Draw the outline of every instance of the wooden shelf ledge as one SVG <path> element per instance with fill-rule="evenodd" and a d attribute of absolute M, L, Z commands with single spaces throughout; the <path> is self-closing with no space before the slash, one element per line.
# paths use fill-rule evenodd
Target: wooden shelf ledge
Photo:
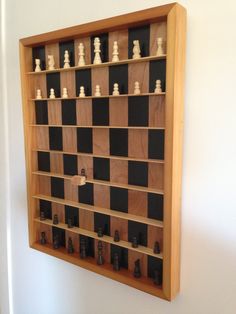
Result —
<path fill-rule="evenodd" d="M 166 128 L 162 127 L 154 127 L 136 126 L 131 126 L 133 127 L 127 126 L 103 126 L 87 125 L 81 126 L 83 125 L 67 125 L 57 124 L 59 125 L 51 124 L 30 124 L 30 127 L 54 127 L 73 128 L 86 128 L 105 129 L 130 129 L 155 130 L 163 130 Z"/>
<path fill-rule="evenodd" d="M 73 153 L 73 152 L 60 151 L 50 150 L 36 149 L 32 149 L 33 152 L 46 152 L 52 154 L 59 154 L 63 155 L 64 154 L 81 156 L 88 157 L 104 158 L 118 160 L 135 161 L 153 163 L 164 164 L 164 160 L 152 159 L 147 159 L 127 157 L 120 156 L 106 155 L 101 155 L 89 153 L 81 153 L 77 152 Z"/>
<path fill-rule="evenodd" d="M 61 229 L 65 230 L 69 232 L 90 237 L 97 240 L 102 240 L 100 241 L 108 243 L 121 247 L 126 248 L 130 250 L 134 251 L 151 256 L 161 259 L 163 258 L 163 257 L 162 253 L 158 254 L 154 254 L 152 249 L 149 248 L 144 246 L 139 245 L 137 248 L 133 248 L 131 243 L 121 240 L 119 242 L 115 242 L 111 236 L 103 235 L 103 237 L 98 237 L 96 232 L 91 231 L 84 229 L 76 227 L 70 228 L 67 227 L 67 224 L 61 223 L 54 225 L 52 221 L 48 219 L 41 221 L 40 218 L 35 218 L 34 221 L 41 224 L 57 227 Z"/>
<path fill-rule="evenodd" d="M 69 200 L 54 197 L 40 194 L 36 195 L 32 195 L 34 199 L 43 200 L 58 204 L 65 205 L 73 207 L 78 208 L 92 212 L 95 212 L 126 220 L 128 220 L 142 223 L 156 227 L 161 228 L 163 228 L 163 222 L 158 220 L 153 219 L 140 216 L 109 209 L 77 202 Z"/>
<path fill-rule="evenodd" d="M 93 179 L 86 179 L 86 182 L 89 183 L 100 185 L 103 185 L 113 187 L 121 188 L 138 191 L 151 193 L 164 195 L 164 191 L 160 189 L 158 189 L 147 187 L 126 184 L 116 183 L 108 181 L 99 180 Z M 35 175 L 45 176 L 50 177 L 54 177 L 61 178 L 67 180 L 71 180 L 73 176 L 60 174 L 56 173 L 40 171 L 33 171 L 32 174 Z"/>
<path fill-rule="evenodd" d="M 99 64 L 89 64 L 82 66 L 75 66 L 68 68 L 60 68 L 53 70 L 43 70 L 39 72 L 31 71 L 32 72 L 27 72 L 28 75 L 34 75 L 59 72 L 65 72 L 83 69 L 94 68 L 99 68 L 111 66 L 116 65 L 126 64 L 135 63 L 145 62 L 155 60 L 165 60 L 166 58 L 166 54 L 165 54 L 161 56 L 153 56 L 143 57 L 139 59 L 129 59 L 121 60 L 117 62 L 106 62 Z"/>

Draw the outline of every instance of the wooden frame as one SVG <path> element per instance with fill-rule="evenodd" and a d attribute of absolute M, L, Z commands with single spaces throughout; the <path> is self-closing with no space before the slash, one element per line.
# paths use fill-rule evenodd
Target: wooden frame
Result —
<path fill-rule="evenodd" d="M 20 40 L 20 56 L 22 91 L 25 143 L 26 165 L 28 198 L 29 240 L 30 247 L 54 256 L 151 294 L 171 301 L 177 294 L 179 290 L 180 276 L 180 223 L 182 156 L 183 110 L 183 93 L 185 54 L 186 10 L 178 4 L 174 3 L 166 5 L 90 23 L 51 32 L 26 38 Z M 35 100 L 35 86 L 41 89 L 46 96 L 45 75 L 52 72 L 61 73 L 63 81 L 70 81 L 69 85 L 72 89 L 72 98 L 77 100 L 72 73 L 79 67 L 67 69 L 46 70 L 39 73 L 32 72 L 32 48 L 45 44 L 47 53 L 54 53 L 57 67 L 59 62 L 57 43 L 64 40 L 80 40 L 89 48 L 89 36 L 109 32 L 111 38 L 115 39 L 127 35 L 126 30 L 131 27 L 135 27 L 153 23 L 166 23 L 167 31 L 166 81 L 165 104 L 165 114 L 161 116 L 163 120 L 157 122 L 160 129 L 164 122 L 165 133 L 164 152 L 165 160 L 159 160 L 159 164 L 150 159 L 144 153 L 135 158 L 136 151 L 134 147 L 129 148 L 132 152 L 131 156 L 123 157 L 112 156 L 108 151 L 104 152 L 98 149 L 95 154 L 87 153 L 77 153 L 76 155 L 88 164 L 87 158 L 96 157 L 109 158 L 110 161 L 124 165 L 131 161 L 147 161 L 151 164 L 164 167 L 163 177 L 164 211 L 164 217 L 163 224 L 153 219 L 103 208 L 82 204 L 75 200 L 75 192 L 69 188 L 67 194 L 71 196 L 69 201 L 49 196 L 49 179 L 52 173 L 40 173 L 37 169 L 37 160 L 36 155 L 38 151 L 49 151 L 49 141 L 46 130 L 48 126 L 37 126 L 34 120 L 35 114 L 32 104 Z M 38 233 L 42 222 L 38 219 L 38 200 L 42 191 L 46 192 L 41 198 L 57 204 L 65 204 L 84 209 L 88 220 L 90 213 L 97 212 L 112 215 L 115 224 L 117 219 L 129 219 L 156 227 L 161 226 L 163 230 L 163 252 L 158 257 L 163 260 L 163 285 L 159 288 L 150 283 L 149 279 L 145 277 L 140 280 L 134 278 L 129 270 L 113 271 L 109 263 L 99 267 L 93 258 L 84 260 L 72 255 L 67 254 L 65 249 L 55 250 L 49 245 L 43 246 L 39 244 Z M 94 81 L 100 76 L 99 68 L 104 73 L 107 80 L 107 68 L 115 63 L 109 61 L 100 65 L 87 65 L 83 68 L 91 68 Z M 155 193 L 155 189 L 129 185 L 122 183 L 122 177 L 112 186 L 120 188 L 125 187 L 134 191 L 149 192 Z M 52 112 L 51 121 L 58 121 L 68 139 L 74 138 L 75 128 L 80 126 L 66 126 L 61 125 L 60 117 L 54 116 Z M 152 250 L 148 247 L 131 248 L 126 240 L 118 244 L 136 253 L 153 256 Z M 117 64 L 129 64 L 135 67 L 135 63 L 142 62 L 137 69 L 142 69 L 142 64 L 159 58 L 153 56 L 149 56 L 138 60 L 124 59 Z M 95 232 L 79 228 L 72 228 L 69 232 L 90 236 L 95 239 L 99 239 Z M 62 152 L 52 152 L 58 156 L 63 153 L 72 154 L 75 143 L 67 142 L 67 149 Z M 98 126 L 93 129 L 97 131 L 98 137 L 104 137 L 102 129 L 113 129 L 109 126 Z M 106 188 L 112 185 L 107 181 L 98 182 L 94 179 L 87 179 L 92 184 L 100 184 Z M 90 121 L 91 108 L 81 107 L 85 115 L 85 121 Z M 154 126 L 154 121 L 150 127 L 138 127 L 141 136 L 146 137 L 145 133 Z M 130 129 L 130 133 L 135 140 L 135 127 L 127 127 L 127 121 L 123 128 Z M 113 243 L 112 237 L 105 236 L 102 240 L 106 243 Z M 69 180 L 70 176 L 59 174 L 53 174 L 57 177 Z M 107 81 L 104 87 L 106 94 L 110 93 Z M 66 224 L 60 223 L 60 228 L 67 230 Z M 61 99 L 59 96 L 53 104 L 58 105 Z M 48 219 L 44 225 L 51 226 L 52 222 Z M 145 86 L 145 95 L 152 97 Z M 85 102 L 90 102 L 94 97 L 90 95 Z M 126 52 L 122 49 L 122 56 L 127 57 Z M 129 95 L 119 95 L 124 99 Z M 58 162 L 54 167 L 62 167 Z M 126 121 L 124 116 L 120 121 Z M 159 29 L 164 34 L 165 30 Z M 155 49 L 151 46 L 151 52 Z M 118 121 L 118 126 L 122 123 Z M 48 100 L 47 96 L 43 99 Z"/>

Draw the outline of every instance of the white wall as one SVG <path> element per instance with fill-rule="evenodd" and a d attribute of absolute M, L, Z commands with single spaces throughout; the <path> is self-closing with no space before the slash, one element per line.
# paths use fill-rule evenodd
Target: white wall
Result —
<path fill-rule="evenodd" d="M 7 101 L 10 159 L 10 181 L 11 205 L 7 210 L 11 215 L 13 292 L 14 314 L 140 314 L 223 314 L 236 314 L 236 209 L 235 186 L 236 168 L 235 164 L 236 148 L 235 142 L 236 128 L 235 118 L 236 114 L 235 88 L 236 62 L 236 6 L 234 0 L 217 1 L 187 0 L 180 1 L 188 10 L 187 59 L 186 78 L 183 189 L 182 222 L 181 292 L 175 301 L 169 303 L 108 279 L 32 250 L 28 248 L 25 168 L 19 68 L 18 42 L 19 38 L 124 13 L 159 5 L 168 2 L 155 0 L 117 1 L 105 0 L 95 1 L 89 0 L 83 1 L 79 0 L 59 1 L 5 0 L 7 8 L 7 57 L 5 61 L 8 69 L 7 87 L 8 97 Z"/>

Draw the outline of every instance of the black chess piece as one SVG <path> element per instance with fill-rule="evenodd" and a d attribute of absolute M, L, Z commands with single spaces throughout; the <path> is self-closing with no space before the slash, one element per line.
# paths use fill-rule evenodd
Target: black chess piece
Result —
<path fill-rule="evenodd" d="M 119 232 L 118 230 L 115 230 L 114 237 L 114 242 L 119 242 L 120 241 L 120 237 Z"/>
<path fill-rule="evenodd" d="M 140 278 L 141 276 L 140 261 L 140 259 L 138 259 L 135 261 L 135 265 L 133 274 L 135 278 Z"/>
<path fill-rule="evenodd" d="M 135 235 L 132 239 L 132 246 L 133 248 L 137 248 L 138 246 L 138 241 L 136 236 Z"/>
<path fill-rule="evenodd" d="M 69 237 L 68 240 L 68 246 L 67 251 L 69 254 L 73 254 L 74 253 L 74 249 L 73 244 L 71 237 Z"/>
<path fill-rule="evenodd" d="M 68 228 L 73 228 L 73 222 L 72 218 L 68 218 L 68 223 L 67 221 L 68 225 Z"/>
<path fill-rule="evenodd" d="M 99 237 L 103 237 L 103 230 L 100 226 L 98 229 L 97 236 Z"/>
<path fill-rule="evenodd" d="M 156 254 L 160 254 L 160 246 L 158 241 L 156 241 L 154 245 L 153 253 Z"/>
<path fill-rule="evenodd" d="M 59 223 L 58 215 L 56 214 L 54 214 L 53 219 L 53 223 L 54 225 L 58 225 Z"/>
<path fill-rule="evenodd" d="M 81 171 L 81 176 L 85 176 L 86 178 L 86 173 L 84 168 L 82 168 Z"/>
<path fill-rule="evenodd" d="M 102 242 L 100 241 L 98 241 L 98 251 L 97 264 L 99 265 L 103 265 L 104 263 L 103 251 Z"/>
<path fill-rule="evenodd" d="M 41 210 L 40 213 L 40 221 L 42 221 L 46 220 L 45 214 L 44 210 Z"/>
<path fill-rule="evenodd" d="M 58 234 L 57 233 L 54 237 L 53 242 L 53 248 L 55 249 L 59 249 L 60 247 L 60 242 Z"/>
<path fill-rule="evenodd" d="M 159 286 L 160 285 L 162 284 L 161 272 L 158 270 L 154 270 L 154 276 L 153 280 L 154 284 Z"/>
<path fill-rule="evenodd" d="M 41 236 L 40 243 L 43 245 L 45 245 L 47 241 L 46 240 L 46 233 L 45 232 L 41 232 Z"/>
<path fill-rule="evenodd" d="M 87 257 L 86 248 L 86 244 L 84 239 L 81 239 L 80 244 L 80 255 L 81 259 L 85 259 Z"/>
<path fill-rule="evenodd" d="M 115 253 L 113 259 L 113 270 L 118 271 L 120 270 L 120 266 L 119 257 L 118 253 Z"/>

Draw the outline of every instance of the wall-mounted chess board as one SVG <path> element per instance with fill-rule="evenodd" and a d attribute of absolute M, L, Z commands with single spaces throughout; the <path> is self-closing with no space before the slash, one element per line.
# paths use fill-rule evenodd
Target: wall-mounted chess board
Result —
<path fill-rule="evenodd" d="M 20 40 L 20 50 L 28 191 L 29 241 L 31 247 L 154 295 L 170 300 L 179 292 L 179 217 L 181 189 L 183 90 L 185 47 L 185 9 L 176 3 L 163 6 L 31 37 Z"/>

